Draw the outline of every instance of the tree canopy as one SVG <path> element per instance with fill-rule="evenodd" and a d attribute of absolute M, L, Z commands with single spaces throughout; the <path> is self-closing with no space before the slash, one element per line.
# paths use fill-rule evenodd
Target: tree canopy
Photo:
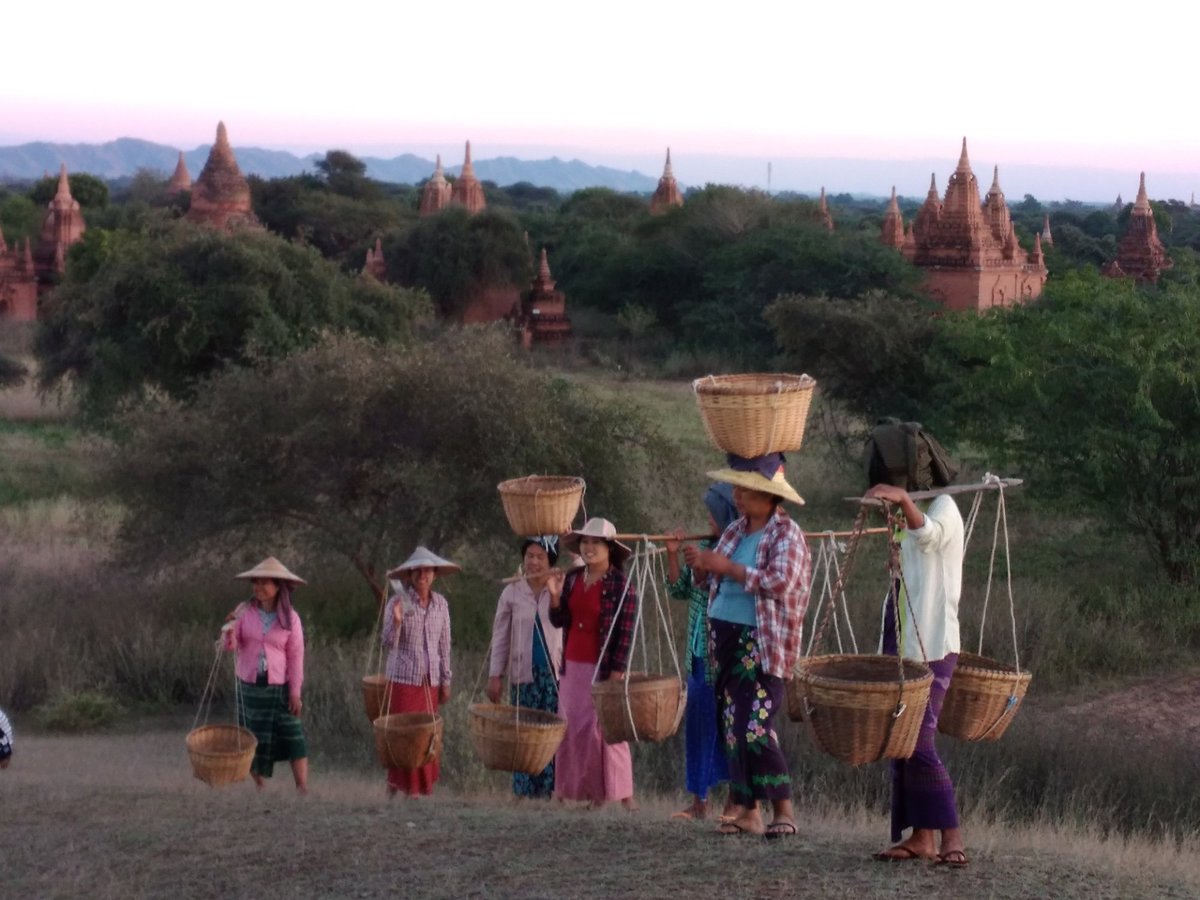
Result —
<path fill-rule="evenodd" d="M 245 230 L 232 235 L 180 221 L 158 220 L 140 231 L 89 230 L 71 252 L 65 280 L 46 300 L 35 346 L 43 389 L 52 389 L 70 380 L 85 412 L 99 418 L 123 400 L 156 390 L 178 398 L 191 397 L 200 380 L 230 365 L 249 365 L 314 344 L 325 330 L 354 332 L 382 340 L 404 339 L 414 319 L 427 313 L 429 304 L 422 294 L 348 276 L 311 248 L 261 232 Z"/>

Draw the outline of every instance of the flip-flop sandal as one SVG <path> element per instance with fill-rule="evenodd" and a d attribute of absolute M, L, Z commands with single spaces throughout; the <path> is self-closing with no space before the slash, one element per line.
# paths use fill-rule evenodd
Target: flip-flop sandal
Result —
<path fill-rule="evenodd" d="M 888 862 L 904 862 L 916 860 L 927 861 L 936 861 L 938 857 L 918 853 L 907 846 L 896 845 L 886 850 L 875 853 L 872 857 L 875 861 Z"/>
<path fill-rule="evenodd" d="M 774 840 L 798 835 L 798 830 L 796 825 L 793 821 L 783 820 L 770 823 L 764 833 L 764 837 L 769 840 Z"/>
<path fill-rule="evenodd" d="M 951 868 L 966 868 L 969 864 L 969 860 L 964 852 L 960 850 L 953 850 L 942 854 L 938 854 L 933 864 L 935 866 L 945 866 Z"/>

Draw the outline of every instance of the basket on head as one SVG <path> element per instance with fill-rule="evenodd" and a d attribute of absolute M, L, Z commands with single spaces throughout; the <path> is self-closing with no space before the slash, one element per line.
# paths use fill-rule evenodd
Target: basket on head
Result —
<path fill-rule="evenodd" d="M 745 374 L 741 375 L 710 375 L 693 381 L 693 388 L 708 436 L 719 449 L 746 458 L 800 449 L 816 381 L 808 375 L 776 374 Z"/>
<path fill-rule="evenodd" d="M 521 536 L 561 534 L 569 530 L 581 504 L 585 488 L 584 478 L 536 475 L 507 480 L 497 485 L 507 519 L 515 534 Z"/>
<path fill-rule="evenodd" d="M 678 728 L 686 705 L 687 694 L 685 686 L 678 676 L 628 673 L 624 681 L 608 680 L 594 684 L 592 688 L 593 701 L 605 743 L 618 743 L 626 741 L 649 742 L 660 742 L 673 735 Z"/>
<path fill-rule="evenodd" d="M 378 760 L 386 768 L 416 768 L 436 761 L 440 756 L 443 740 L 443 718 L 435 713 L 399 713 L 379 717 L 372 723 Z"/>
<path fill-rule="evenodd" d="M 206 725 L 193 730 L 187 735 L 186 742 L 189 757 L 195 777 L 213 787 L 223 786 L 244 780 L 249 775 L 257 741 L 249 730 L 233 725 Z"/>
<path fill-rule="evenodd" d="M 813 740 L 818 749 L 852 766 L 887 759 L 905 759 L 912 755 L 928 701 L 933 675 L 928 666 L 911 660 L 903 660 L 905 680 L 899 679 L 897 658 L 892 655 L 816 655 L 802 662 L 796 678 L 803 680 L 807 719 Z"/>
<path fill-rule="evenodd" d="M 383 675 L 378 674 L 364 676 L 361 681 L 363 694 L 364 707 L 368 720 L 372 723 L 383 714 L 386 700 L 387 678 Z"/>
<path fill-rule="evenodd" d="M 1020 706 L 1033 676 L 1027 671 L 1018 672 L 1015 668 L 990 658 L 970 653 L 960 653 L 938 720 L 938 730 L 952 737 L 967 741 L 998 740 L 1008 728 Z"/>
<path fill-rule="evenodd" d="M 566 722 L 561 716 L 541 710 L 504 704 L 476 703 L 468 707 L 468 718 L 471 741 L 484 766 L 494 770 L 520 772 L 532 775 L 539 775 L 551 762 L 565 734 Z"/>

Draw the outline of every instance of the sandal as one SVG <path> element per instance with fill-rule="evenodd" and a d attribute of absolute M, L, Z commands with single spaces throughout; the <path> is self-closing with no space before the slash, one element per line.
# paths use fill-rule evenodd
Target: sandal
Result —
<path fill-rule="evenodd" d="M 902 844 L 898 844 L 887 849 L 873 854 L 872 858 L 877 861 L 888 862 L 903 862 L 915 860 L 936 861 L 939 857 L 933 855 L 921 854 Z"/>
<path fill-rule="evenodd" d="M 952 850 L 947 852 L 938 854 L 933 864 L 935 866 L 945 866 L 951 868 L 966 868 L 969 864 L 969 860 L 963 850 Z"/>
<path fill-rule="evenodd" d="M 795 822 L 788 819 L 777 819 L 768 826 L 764 834 L 765 838 L 769 840 L 774 840 L 798 835 L 798 830 Z"/>
<path fill-rule="evenodd" d="M 718 834 L 726 836 L 744 835 L 760 835 L 764 832 L 751 829 L 741 824 L 737 821 L 723 822 L 718 829 Z"/>

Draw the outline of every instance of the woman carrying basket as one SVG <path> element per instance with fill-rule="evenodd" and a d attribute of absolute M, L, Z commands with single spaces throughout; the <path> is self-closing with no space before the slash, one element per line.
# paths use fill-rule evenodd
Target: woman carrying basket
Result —
<path fill-rule="evenodd" d="M 559 714 L 567 720 L 566 734 L 555 758 L 556 775 L 555 796 L 560 799 L 585 800 L 594 808 L 618 799 L 627 810 L 634 811 L 632 760 L 628 743 L 604 743 L 591 693 L 592 680 L 624 680 L 634 637 L 637 598 L 632 586 L 628 586 L 621 566 L 633 551 L 615 538 L 616 528 L 606 519 L 592 518 L 579 530 L 570 532 L 560 541 L 566 550 L 579 553 L 585 565 L 565 575 L 558 571 L 551 573 L 547 583 L 550 604 L 549 617 L 552 624 L 563 629 L 564 656 L 559 688 Z"/>
<path fill-rule="evenodd" d="M 462 571 L 459 566 L 442 558 L 419 545 L 409 559 L 386 574 L 389 579 L 397 578 L 399 582 L 396 594 L 390 598 L 383 614 L 382 644 L 390 649 L 385 670 L 388 682 L 383 708 L 383 715 L 406 713 L 436 713 L 441 703 L 449 702 L 451 694 L 451 637 L 449 608 L 445 597 L 431 589 L 436 576 Z M 416 768 L 388 767 L 387 790 L 389 797 L 402 792 L 407 796 L 430 795 L 440 775 L 440 759 Z"/>
<path fill-rule="evenodd" d="M 914 423 L 887 421 L 875 426 L 868 439 L 863 458 L 873 487 L 864 495 L 897 507 L 905 520 L 899 549 L 902 578 L 888 594 L 883 615 L 882 652 L 926 662 L 935 676 L 913 756 L 893 762 L 891 818 L 892 846 L 874 855 L 880 861 L 931 860 L 940 865 L 963 867 L 968 864 L 957 813 L 954 785 L 935 747 L 938 719 L 957 661 L 960 644 L 958 616 L 964 548 L 964 524 L 952 496 L 939 495 L 923 511 L 911 498 L 908 492 L 947 486 L 957 472 L 939 443 Z M 913 829 L 908 838 L 902 839 L 906 828 Z"/>
<path fill-rule="evenodd" d="M 300 617 L 292 605 L 291 596 L 294 586 L 306 584 L 273 557 L 269 557 L 235 578 L 251 581 L 253 597 L 230 613 L 222 630 L 224 648 L 235 652 L 239 700 L 237 704 L 239 724 L 252 732 L 258 740 L 250 772 L 258 789 L 263 790 L 265 778 L 271 778 L 275 761 L 290 761 L 297 790 L 304 795 L 308 788 L 308 765 L 305 735 L 300 721 L 304 672 L 304 636 Z"/>
<path fill-rule="evenodd" d="M 785 480 L 781 453 L 751 459 L 729 456 L 729 468 L 708 473 L 711 478 L 733 485 L 733 500 L 741 515 L 725 529 L 713 551 L 690 546 L 684 549 L 687 561 L 699 577 L 708 576 L 711 646 L 716 667 L 715 690 L 722 738 L 729 764 L 731 798 L 738 807 L 719 829 L 722 834 L 754 833 L 779 838 L 796 834 L 789 769 L 774 727 L 775 718 L 785 704 L 785 684 L 799 658 L 803 620 L 808 601 L 810 559 L 804 535 L 782 506 L 783 499 L 802 504 L 803 500 Z M 764 828 L 759 802 L 771 801 L 774 820 Z"/>
<path fill-rule="evenodd" d="M 493 625 L 487 695 L 493 704 L 500 701 L 502 676 L 507 672 L 510 684 L 510 702 L 515 705 L 553 713 L 558 710 L 559 696 L 556 675 L 562 661 L 562 631 L 550 622 L 550 594 L 546 587 L 549 570 L 558 559 L 558 536 L 538 536 L 525 538 L 521 545 L 523 572 L 528 578 L 508 585 L 500 596 Z M 534 775 L 518 772 L 513 773 L 513 792 L 518 797 L 549 799 L 554 794 L 555 770 L 553 759 L 540 774 Z"/>

